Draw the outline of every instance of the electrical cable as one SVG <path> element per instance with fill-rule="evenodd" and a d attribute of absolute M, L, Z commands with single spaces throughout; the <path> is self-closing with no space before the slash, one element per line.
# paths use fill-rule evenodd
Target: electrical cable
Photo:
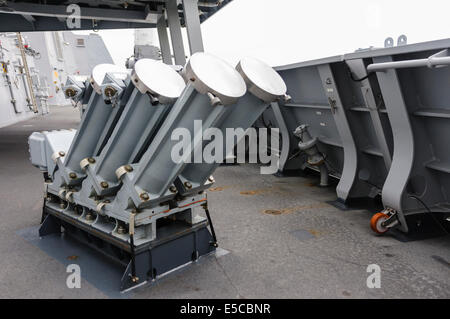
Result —
<path fill-rule="evenodd" d="M 417 200 L 428 212 L 433 219 L 439 226 L 439 227 L 443 229 L 445 233 L 450 234 L 450 232 L 445 229 L 445 228 L 436 218 L 433 214 L 428 206 L 418 197 L 414 195 L 408 195 L 409 197 Z"/>
<path fill-rule="evenodd" d="M 379 190 L 380 190 L 383 188 L 367 180 L 363 180 L 363 181 L 372 186 L 378 189 Z"/>
<path fill-rule="evenodd" d="M 352 81 L 356 82 L 360 82 L 365 80 L 369 78 L 370 76 L 376 74 L 374 73 L 369 73 L 365 76 L 361 78 L 358 79 L 354 77 L 354 76 L 350 68 L 350 66 L 349 68 L 347 64 L 347 69 L 350 77 Z"/>
<path fill-rule="evenodd" d="M 291 155 L 288 159 L 289 160 L 291 160 L 298 156 L 302 153 L 302 150 L 299 150 L 297 151 Z"/>

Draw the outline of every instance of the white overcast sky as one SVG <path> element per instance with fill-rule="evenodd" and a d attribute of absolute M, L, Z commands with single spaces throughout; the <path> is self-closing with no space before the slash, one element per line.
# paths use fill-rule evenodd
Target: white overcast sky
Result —
<path fill-rule="evenodd" d="M 202 24 L 202 31 L 205 51 L 213 53 L 234 64 L 243 56 L 252 56 L 257 57 L 274 66 L 352 52 L 357 49 L 373 46 L 382 47 L 386 37 L 393 37 L 396 44 L 398 35 L 405 34 L 408 38 L 408 43 L 413 43 L 446 38 L 450 38 L 450 0 L 234 0 Z M 134 43 L 134 29 L 99 31 L 116 63 L 123 64 L 126 58 L 132 55 Z"/>

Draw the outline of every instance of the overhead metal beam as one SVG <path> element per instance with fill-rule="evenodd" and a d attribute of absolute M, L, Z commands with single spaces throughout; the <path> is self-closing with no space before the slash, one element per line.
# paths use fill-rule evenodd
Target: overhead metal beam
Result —
<path fill-rule="evenodd" d="M 156 26 L 158 18 L 158 12 L 149 8 L 149 4 L 154 3 L 160 6 L 165 6 L 167 2 L 173 7 L 177 7 L 181 0 L 158 0 L 141 2 L 127 1 L 129 5 L 127 9 L 123 8 L 121 4 L 126 2 L 107 0 L 109 1 L 97 0 L 72 0 L 68 1 L 63 5 L 50 5 L 38 3 L 40 1 L 30 2 L 23 2 L 19 0 L 14 2 L 10 1 L 0 0 L 0 32 L 50 31 L 71 30 L 65 23 L 67 18 L 71 16 L 72 12 L 67 12 L 67 5 L 71 4 L 90 5 L 88 6 L 80 6 L 81 14 L 81 26 L 77 30 L 93 30 L 93 21 L 97 22 L 95 28 L 97 29 L 151 28 Z M 218 0 L 216 1 L 198 1 L 198 7 L 202 12 L 197 10 L 197 14 L 200 14 L 199 20 L 202 22 L 233 0 Z M 184 23 L 183 9 L 178 10 L 171 10 L 175 13 L 169 18 L 175 20 L 176 15 L 178 15 L 178 24 Z M 184 54 L 184 47 L 178 43 L 175 50 L 180 65 L 185 59 L 180 56 Z M 181 29 L 170 36 L 178 41 L 177 32 L 181 36 Z M 110 6 L 107 8 L 95 6 L 105 5 Z M 192 44 L 193 47 L 198 48 L 198 45 Z M 186 25 L 193 25 L 189 21 Z"/>
<path fill-rule="evenodd" d="M 175 63 L 178 65 L 184 65 L 186 62 L 185 54 L 182 36 L 180 19 L 178 14 L 177 1 L 175 0 L 166 0 L 167 15 L 170 33 L 172 45 L 173 52 L 175 59 Z"/>
<path fill-rule="evenodd" d="M 92 20 L 80 20 L 80 28 L 74 29 L 68 28 L 65 18 L 58 18 L 42 16 L 34 16 L 35 21 L 34 21 L 33 25 L 26 20 L 22 15 L 1 13 L 0 11 L 0 32 L 22 32 L 43 31 L 86 30 L 93 30 L 93 25 Z M 97 20 L 97 24 L 96 29 L 122 29 L 145 28 L 151 28 L 156 26 L 155 24 L 123 22 L 119 21 L 105 21 Z"/>
<path fill-rule="evenodd" d="M 171 55 L 171 51 L 167 30 L 167 24 L 165 15 L 165 11 L 161 8 L 161 9 L 157 24 L 157 29 L 160 47 L 162 57 L 162 61 L 167 64 L 173 64 Z"/>
<path fill-rule="evenodd" d="M 203 52 L 204 50 L 201 32 L 200 22 L 198 8 L 198 0 L 183 0 L 184 16 L 185 20 L 185 24 L 187 32 L 190 51 L 191 55 L 197 52 Z"/>
<path fill-rule="evenodd" d="M 112 21 L 156 24 L 157 20 L 157 12 L 141 10 L 141 11 L 121 9 L 109 9 L 86 7 L 80 7 L 81 10 L 80 15 L 80 19 L 85 20 L 95 20 Z M 32 16 L 34 17 L 39 16 L 59 18 L 66 18 L 71 16 L 72 12 L 67 12 L 67 5 L 48 5 L 25 3 L 9 2 L 4 6 L 0 6 L 0 12 L 4 12 L 10 14 L 14 14 Z"/>

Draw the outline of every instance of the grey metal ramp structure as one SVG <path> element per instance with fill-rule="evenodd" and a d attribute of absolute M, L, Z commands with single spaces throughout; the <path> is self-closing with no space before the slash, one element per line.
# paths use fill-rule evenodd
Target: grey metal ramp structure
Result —
<path fill-rule="evenodd" d="M 319 171 L 319 163 L 325 163 L 328 173 L 340 179 L 336 189 L 338 200 L 345 201 L 355 198 L 380 194 L 386 210 L 373 216 L 370 227 L 379 234 L 395 227 L 404 232 L 426 229 L 422 224 L 443 224 L 449 213 L 448 166 L 448 149 L 445 137 L 448 133 L 448 114 L 449 93 L 446 89 L 449 79 L 449 39 L 411 45 L 403 45 L 382 49 L 372 49 L 334 57 L 284 66 L 276 68 L 287 84 L 292 100 L 287 103 L 273 103 L 271 109 L 265 112 L 259 122 L 260 126 L 269 120 L 280 128 L 283 140 L 280 155 L 280 169 L 296 169 L 308 167 Z M 322 161 L 314 161 L 306 146 L 319 148 L 316 156 L 322 155 Z M 297 145 L 302 130 L 308 131 L 307 141 L 302 141 Z"/>
<path fill-rule="evenodd" d="M 280 170 L 294 168 L 303 168 L 308 167 L 318 171 L 322 166 L 322 174 L 327 174 L 339 178 L 339 183 L 336 188 L 338 199 L 343 202 L 362 197 L 374 197 L 380 192 L 389 168 L 390 149 L 392 149 L 389 124 L 377 83 L 364 78 L 364 61 L 358 60 L 347 62 L 340 56 L 275 68 L 286 82 L 291 99 L 288 103 L 272 104 L 272 118 L 280 127 L 282 138 L 282 145 L 280 157 Z M 308 125 L 304 128 L 315 142 L 303 140 L 299 146 L 299 137 L 292 134 L 301 125 Z M 322 160 L 313 160 L 303 151 L 314 146 L 318 147 Z"/>
<path fill-rule="evenodd" d="M 443 40 L 379 50 L 373 52 L 350 55 L 346 58 L 362 57 L 372 59 L 372 63 L 367 66 L 367 71 L 377 76 L 393 132 L 394 148 L 391 167 L 383 188 L 382 197 L 385 210 L 372 218 L 371 223 L 372 229 L 381 233 L 395 226 L 405 232 L 420 229 L 425 222 L 422 216 L 432 215 L 431 223 L 445 223 L 445 219 L 450 215 L 450 155 L 449 144 L 450 92 L 448 88 L 450 84 L 450 40 Z"/>

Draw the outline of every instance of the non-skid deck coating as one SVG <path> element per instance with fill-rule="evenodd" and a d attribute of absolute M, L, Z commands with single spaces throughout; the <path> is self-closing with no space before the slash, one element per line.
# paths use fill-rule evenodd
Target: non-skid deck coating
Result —
<path fill-rule="evenodd" d="M 334 188 L 317 188 L 318 176 L 281 178 L 270 175 L 260 175 L 256 165 L 221 166 L 215 173 L 216 184 L 208 192 L 210 209 L 220 246 L 230 252 L 220 257 L 212 257 L 163 279 L 151 287 L 146 286 L 138 288 L 125 297 L 134 298 L 418 298 L 450 298 L 450 236 L 402 243 L 390 236 L 376 237 L 369 228 L 369 220 L 374 211 L 354 210 L 342 211 L 326 203 L 336 198 Z M 89 253 L 82 254 L 69 247 L 67 252 L 50 254 L 28 239 L 25 233 L 40 223 L 43 188 L 42 176 L 37 168 L 32 167 L 29 161 L 27 138 L 33 131 L 76 127 L 79 120 L 78 110 L 68 107 L 52 109 L 51 115 L 30 120 L 0 130 L 0 298 L 109 298 L 117 295 L 83 278 L 80 289 L 68 289 L 66 285 L 66 263 L 60 260 L 66 256 L 70 262 L 78 263 L 84 267 L 96 267 L 101 261 L 79 260 L 93 255 Z M 369 264 L 378 264 L 381 268 L 381 289 L 369 289 L 366 284 L 367 274 L 366 269 Z"/>

